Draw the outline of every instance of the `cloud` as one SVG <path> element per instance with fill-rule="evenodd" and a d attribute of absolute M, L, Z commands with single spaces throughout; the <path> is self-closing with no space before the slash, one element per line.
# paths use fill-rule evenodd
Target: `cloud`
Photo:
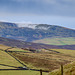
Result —
<path fill-rule="evenodd" d="M 6 0 L 0 0 L 0 9 L 1 11 L 0 12 L 4 11 L 3 12 L 15 13 L 19 13 L 20 15 L 23 14 L 28 14 L 31 15 L 29 14 L 43 15 L 51 15 L 66 16 L 70 16 L 75 17 L 75 0 L 10 0 L 4 1 Z"/>
<path fill-rule="evenodd" d="M 11 0 L 9 1 L 21 2 L 35 2 L 48 3 L 53 4 L 58 3 L 62 3 L 60 2 L 67 3 L 75 3 L 75 0 Z"/>
<path fill-rule="evenodd" d="M 1 19 L 3 20 L 5 19 L 7 21 L 21 22 L 21 21 L 23 22 L 24 21 L 28 23 L 30 22 L 35 23 L 42 23 L 57 24 L 70 26 L 72 24 L 73 27 L 71 28 L 75 28 L 75 24 L 74 26 L 75 22 L 75 0 L 0 0 L 0 21 Z M 61 16 L 61 18 L 58 18 L 58 16 Z M 45 17 L 45 16 L 49 16 L 50 17 Z M 36 16 L 38 17 L 35 17 Z M 68 18 L 65 18 L 66 17 Z"/>

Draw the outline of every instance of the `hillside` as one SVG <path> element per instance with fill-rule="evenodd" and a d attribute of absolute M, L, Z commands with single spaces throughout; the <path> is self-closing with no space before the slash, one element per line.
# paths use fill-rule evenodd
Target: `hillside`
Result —
<path fill-rule="evenodd" d="M 12 57 L 7 53 L 4 51 L 3 52 L 0 48 L 0 69 L 11 69 L 15 68 L 11 66 L 19 67 L 17 66 L 24 66 L 22 65 Z M 10 66 L 7 66 L 8 65 Z"/>
<path fill-rule="evenodd" d="M 29 67 L 35 69 L 39 69 L 51 71 L 56 69 L 60 68 L 60 65 L 63 64 L 64 65 L 71 62 L 75 61 L 75 50 L 66 50 L 62 49 L 60 50 L 65 50 L 63 51 L 68 53 L 59 52 L 61 51 L 59 50 L 60 51 L 53 50 L 49 49 L 51 50 L 42 49 L 38 52 L 32 53 L 34 52 L 28 53 L 23 53 L 19 52 L 21 53 L 17 52 L 19 53 L 12 52 L 11 54 L 16 57 L 23 62 Z M 70 52 L 73 52 L 73 55 L 70 54 Z"/>
<path fill-rule="evenodd" d="M 65 38 L 47 38 L 38 40 L 32 41 L 35 43 L 40 43 L 52 45 L 75 45 L 75 37 L 67 37 Z"/>
<path fill-rule="evenodd" d="M 27 70 L 21 69 L 23 66 L 24 68 L 24 66 L 21 61 L 14 56 L 13 56 L 9 53 L 12 53 L 10 51 L 14 52 L 18 53 L 16 52 L 22 53 L 27 52 L 25 50 L 18 48 L 13 48 L 9 46 L 1 45 L 0 43 L 0 75 L 11 75 L 9 74 L 14 75 L 12 74 L 17 75 L 26 75 L 24 74 L 28 75 L 32 75 L 34 74 L 37 75 L 41 74 L 40 73 L 39 71 Z M 43 73 L 43 75 L 48 75 L 45 73 Z M 16 58 L 16 59 L 15 60 L 15 58 Z M 20 61 L 20 62 L 19 63 L 19 61 Z"/>
<path fill-rule="evenodd" d="M 23 70 L 20 68 L 18 67 L 23 67 L 24 65 L 32 70 L 33 69 L 37 70 L 41 69 L 45 71 L 46 69 L 46 71 L 50 71 L 50 72 L 56 69 L 59 69 L 61 64 L 63 64 L 64 65 L 69 63 L 75 61 L 75 50 L 61 49 L 62 50 L 58 49 L 41 49 L 37 52 L 34 52 L 30 51 L 30 53 L 28 50 L 24 49 L 18 48 L 9 47 L 4 45 L 0 45 L 0 70 L 3 69 L 12 69 L 10 70 L 15 69 L 16 69 L 15 72 L 16 70 L 17 72 L 17 68 L 21 70 L 22 72 L 24 69 Z M 29 52 L 25 52 L 27 51 L 28 51 Z M 4 50 L 3 48 L 4 46 Z M 5 48 L 6 46 L 6 50 Z M 30 71 L 29 69 L 28 71 Z M 0 72 L 2 72 L 1 70 Z"/>
<path fill-rule="evenodd" d="M 6 38 L 0 37 L 0 44 L 1 44 L 13 47 L 24 48 L 25 49 L 26 48 L 39 49 L 68 49 L 75 50 L 75 45 L 50 45 L 44 44 L 34 43 L 21 41 L 12 39 L 8 39 Z"/>
<path fill-rule="evenodd" d="M 26 25 L 25 23 L 25 27 L 20 26 L 24 24 L 12 23 L 4 22 L 0 22 L 0 37 L 4 37 L 7 38 L 20 40 L 29 42 L 32 41 L 41 39 L 55 37 L 55 38 L 58 37 L 75 37 L 75 30 L 63 27 L 54 25 L 40 24 L 30 24 Z"/>
<path fill-rule="evenodd" d="M 39 49 L 44 48 L 59 48 L 56 46 L 52 45 L 40 44 L 27 42 L 17 40 L 4 38 L 2 37 L 0 37 L 0 44 L 1 44 L 13 47 L 24 48 L 24 49 L 27 48 Z"/>
<path fill-rule="evenodd" d="M 64 73 L 67 75 L 71 74 L 70 73 L 70 71 L 73 75 L 75 74 L 74 70 L 75 72 L 75 67 L 74 69 L 75 64 L 74 63 L 70 64 L 68 63 L 74 62 L 75 60 L 75 50 L 61 49 L 41 49 L 43 48 L 39 49 L 35 49 L 39 51 L 33 52 L 34 51 L 29 51 L 29 48 L 28 50 L 26 49 L 14 47 L 7 46 L 0 44 L 0 74 L 2 75 L 6 75 L 4 74 L 10 75 L 11 72 L 11 75 L 14 75 L 12 74 L 17 75 L 15 74 L 19 75 L 24 74 L 22 75 L 26 74 L 28 75 L 32 74 L 31 75 L 35 74 L 36 75 L 40 75 L 40 71 L 36 71 L 41 69 L 43 69 L 41 70 L 52 72 L 50 73 L 43 72 L 43 75 L 60 75 L 60 70 L 54 71 L 53 70 L 59 69 L 61 64 L 65 65 L 67 66 L 64 66 Z M 30 69 L 26 70 L 21 67 L 24 67 L 24 65 Z M 67 63 L 68 65 L 66 65 Z M 16 40 L 15 41 L 16 43 Z M 12 70 L 13 69 L 15 70 Z M 20 70 L 17 70 L 18 69 Z"/>
<path fill-rule="evenodd" d="M 64 73 L 62 74 L 67 75 L 75 75 L 75 62 L 68 64 L 64 66 L 64 70 L 63 71 Z M 52 72 L 47 75 L 61 75 L 61 70 L 59 69 L 60 70 L 55 70 Z"/>

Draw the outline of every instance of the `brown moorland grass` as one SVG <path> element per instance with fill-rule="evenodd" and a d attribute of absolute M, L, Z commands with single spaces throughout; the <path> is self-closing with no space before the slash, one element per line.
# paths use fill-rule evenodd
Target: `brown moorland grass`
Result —
<path fill-rule="evenodd" d="M 72 63 L 64 65 L 63 71 L 63 75 L 75 75 L 75 62 L 72 62 Z M 61 75 L 61 71 L 62 70 L 58 69 L 56 70 L 55 70 L 49 73 L 48 75 Z"/>
<path fill-rule="evenodd" d="M 32 68 L 36 68 L 41 69 L 39 68 L 46 70 L 53 71 L 51 70 L 58 69 L 60 66 L 60 64 L 65 64 L 69 63 L 73 61 L 75 61 L 75 57 L 68 55 L 60 53 L 56 53 L 51 51 L 49 52 L 50 51 L 46 52 L 48 51 L 44 51 L 40 53 L 11 53 L 18 58 L 26 64 L 27 64 L 27 66 Z"/>

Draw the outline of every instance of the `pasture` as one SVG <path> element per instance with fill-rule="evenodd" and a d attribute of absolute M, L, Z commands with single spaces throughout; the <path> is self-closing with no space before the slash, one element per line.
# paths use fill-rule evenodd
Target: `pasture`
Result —
<path fill-rule="evenodd" d="M 0 75 L 40 75 L 40 72 L 38 71 L 24 70 L 10 70 L 8 71 L 0 71 Z M 47 73 L 43 72 L 43 75 L 49 75 Z"/>
<path fill-rule="evenodd" d="M 75 56 L 75 50 L 71 50 L 65 49 L 50 49 L 52 50 L 60 52 L 60 53 L 72 56 Z"/>
<path fill-rule="evenodd" d="M 32 41 L 35 43 L 40 43 L 52 45 L 71 45 L 75 44 L 75 38 L 71 37 L 66 38 L 68 37 L 64 38 L 47 38 L 38 40 Z"/>
<path fill-rule="evenodd" d="M 14 69 L 16 68 L 6 66 L 0 65 L 0 69 Z"/>
<path fill-rule="evenodd" d="M 17 66 L 15 67 L 22 66 L 21 64 L 8 54 L 5 52 L 0 50 L 0 64 L 8 65 L 13 66 Z M 0 68 L 1 70 L 1 66 Z"/>

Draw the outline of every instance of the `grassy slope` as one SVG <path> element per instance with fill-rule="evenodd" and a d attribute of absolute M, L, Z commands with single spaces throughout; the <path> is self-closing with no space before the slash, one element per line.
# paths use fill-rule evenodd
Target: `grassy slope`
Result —
<path fill-rule="evenodd" d="M 40 75 L 40 72 L 36 71 L 27 70 L 29 71 L 26 70 L 22 71 L 23 70 L 18 71 L 14 70 L 16 71 L 10 71 L 12 70 L 8 71 L 0 71 L 0 75 L 11 75 L 9 74 L 14 75 Z M 43 75 L 48 75 L 48 74 L 43 72 Z"/>
<path fill-rule="evenodd" d="M 64 54 L 72 56 L 75 56 L 75 50 L 71 50 L 65 49 L 50 49 L 56 51 L 57 51 Z"/>
<path fill-rule="evenodd" d="M 5 52 L 0 50 L 0 64 L 11 65 L 9 66 L 14 66 L 18 67 L 19 66 L 23 66 L 19 63 L 13 58 Z M 13 71 L 9 70 L 11 71 L 0 71 L 0 75 L 11 75 L 9 74 L 14 75 L 40 75 L 40 72 L 34 71 L 29 71 L 31 70 L 25 71 L 27 70 L 23 71 L 21 70 L 19 71 L 15 70 Z M 0 65 L 0 69 L 13 69 L 15 68 L 11 67 Z M 8 49 L 11 51 L 25 51 L 25 50 L 17 48 L 13 48 L 14 49 Z M 8 48 L 12 48 L 7 46 L 3 45 L 0 45 L 0 49 L 3 49 L 4 50 Z M 43 75 L 47 75 L 48 74 L 43 72 Z"/>
<path fill-rule="evenodd" d="M 11 65 L 9 66 L 14 66 L 18 67 L 19 66 L 23 66 L 21 64 L 8 54 L 6 52 L 2 51 L 0 51 L 0 64 Z"/>
<path fill-rule="evenodd" d="M 75 62 L 65 65 L 63 69 L 64 69 L 63 72 L 64 70 L 64 75 L 75 75 Z M 59 69 L 60 70 L 55 70 L 48 74 L 49 75 L 61 75 L 61 70 Z"/>
<path fill-rule="evenodd" d="M 17 66 L 15 67 L 22 66 L 21 64 L 8 54 L 5 52 L 0 50 L 0 64 L 8 65 L 13 66 Z M 17 51 L 27 52 L 29 51 L 25 50 L 19 48 L 17 48 L 7 49 L 12 47 L 8 46 L 7 46 L 0 44 L 0 49 L 4 50 L 8 49 L 8 51 Z M 0 65 L 0 69 L 11 69 L 13 67 L 9 67 Z"/>
<path fill-rule="evenodd" d="M 75 44 L 75 38 L 71 37 L 67 37 L 69 38 L 49 38 L 38 40 L 32 42 L 38 43 L 41 43 L 53 45 L 71 45 Z"/>
<path fill-rule="evenodd" d="M 60 54 L 57 54 L 50 51 L 43 50 L 43 54 L 37 53 L 30 53 L 32 54 L 28 53 L 25 53 L 25 55 L 24 54 L 22 55 L 21 53 L 21 57 L 22 56 L 24 55 L 24 57 L 26 54 L 26 59 L 28 57 L 30 59 L 36 62 L 37 61 L 39 61 L 37 60 L 41 58 L 43 59 L 43 65 L 42 66 L 44 66 L 44 67 L 41 68 L 46 68 L 48 67 L 47 66 L 45 67 L 44 65 L 47 65 L 47 63 L 48 61 L 49 63 L 49 61 L 46 60 L 50 59 L 49 60 L 51 59 L 53 63 L 53 60 L 58 61 L 66 61 L 64 60 L 69 61 L 75 61 L 74 56 L 75 58 L 75 50 L 71 50 L 61 49 L 51 49 L 51 50 L 60 52 Z M 3 51 L 0 51 L 0 64 L 3 64 L 14 66 L 23 66 L 20 64 L 13 58 Z M 38 75 L 39 75 L 39 72 L 33 71 L 0 71 L 0 75 L 10 75 L 11 72 L 11 75 L 14 75 L 12 74 L 17 75 L 35 75 L 33 74 Z M 73 71 L 71 72 L 72 74 L 73 75 L 75 74 L 75 63 L 70 63 L 72 64 L 69 64 L 65 66 L 64 67 L 64 71 L 65 75 L 70 75 L 70 71 Z M 49 74 L 51 75 L 60 75 L 60 70 L 56 71 L 54 71 Z M 5 68 L 9 69 L 12 67 L 8 67 L 2 66 L 0 65 L 1 70 L 2 69 L 7 69 Z M 4 49 L 9 48 L 10 48 L 10 47 L 2 45 L 1 44 L 0 49 L 2 47 L 3 48 L 4 46 Z M 22 49 L 14 48 L 12 49 L 10 50 L 19 51 Z M 47 75 L 47 73 L 43 73 L 43 75 Z M 42 63 L 42 60 L 39 60 L 40 62 L 41 61 Z M 52 64 L 51 61 L 50 61 L 51 65 Z M 48 63 L 48 65 L 49 66 L 50 64 Z M 34 62 L 33 65 L 35 65 Z M 36 65 L 38 66 L 37 63 Z M 40 64 L 42 64 L 41 62 Z M 71 56 L 73 57 L 70 57 Z M 31 67 L 31 64 L 30 65 Z M 53 65 L 52 66 L 53 68 Z"/>
<path fill-rule="evenodd" d="M 75 62 L 69 64 L 66 64 L 64 67 L 64 75 L 75 75 Z M 57 51 L 61 53 L 69 55 L 75 57 L 75 50 L 71 50 L 61 49 L 51 49 Z M 48 74 L 50 75 L 61 75 L 61 73 L 60 69 L 59 70 L 55 70 L 52 72 Z M 64 58 L 67 59 L 69 58 Z M 74 59 L 74 61 L 75 61 L 75 60 Z"/>
<path fill-rule="evenodd" d="M 5 49 L 9 48 L 11 47 L 7 46 L 0 44 L 0 49 L 6 50 Z"/>
<path fill-rule="evenodd" d="M 12 67 L 4 66 L 0 65 L 0 69 L 16 69 Z"/>
<path fill-rule="evenodd" d="M 25 52 L 29 52 L 29 51 L 21 49 L 22 48 L 16 48 L 18 47 L 13 48 L 9 46 L 7 46 L 0 44 L 0 49 L 5 50 L 7 49 L 9 50 L 7 51 L 20 51 Z M 7 48 L 12 48 L 10 49 Z"/>
<path fill-rule="evenodd" d="M 63 49 L 64 50 L 64 53 L 61 52 L 61 53 L 57 53 L 53 51 L 49 51 L 49 50 L 48 51 L 47 50 L 42 50 L 42 52 L 41 53 L 20 53 L 18 54 L 18 53 L 13 53 L 13 55 L 20 59 L 20 60 L 27 64 L 26 64 L 28 67 L 31 67 L 31 68 L 38 68 L 39 69 L 41 68 L 41 69 L 44 69 L 44 70 L 49 70 L 49 71 L 52 71 L 53 69 L 56 69 L 59 68 L 61 63 L 66 64 L 75 61 L 75 56 L 71 56 L 70 53 L 72 54 L 71 52 L 75 53 L 75 50 L 73 50 L 71 51 L 71 50 L 69 51 L 69 50 L 65 50 Z M 66 51 L 66 54 L 65 54 Z M 60 51 L 59 51 L 60 52 Z"/>

